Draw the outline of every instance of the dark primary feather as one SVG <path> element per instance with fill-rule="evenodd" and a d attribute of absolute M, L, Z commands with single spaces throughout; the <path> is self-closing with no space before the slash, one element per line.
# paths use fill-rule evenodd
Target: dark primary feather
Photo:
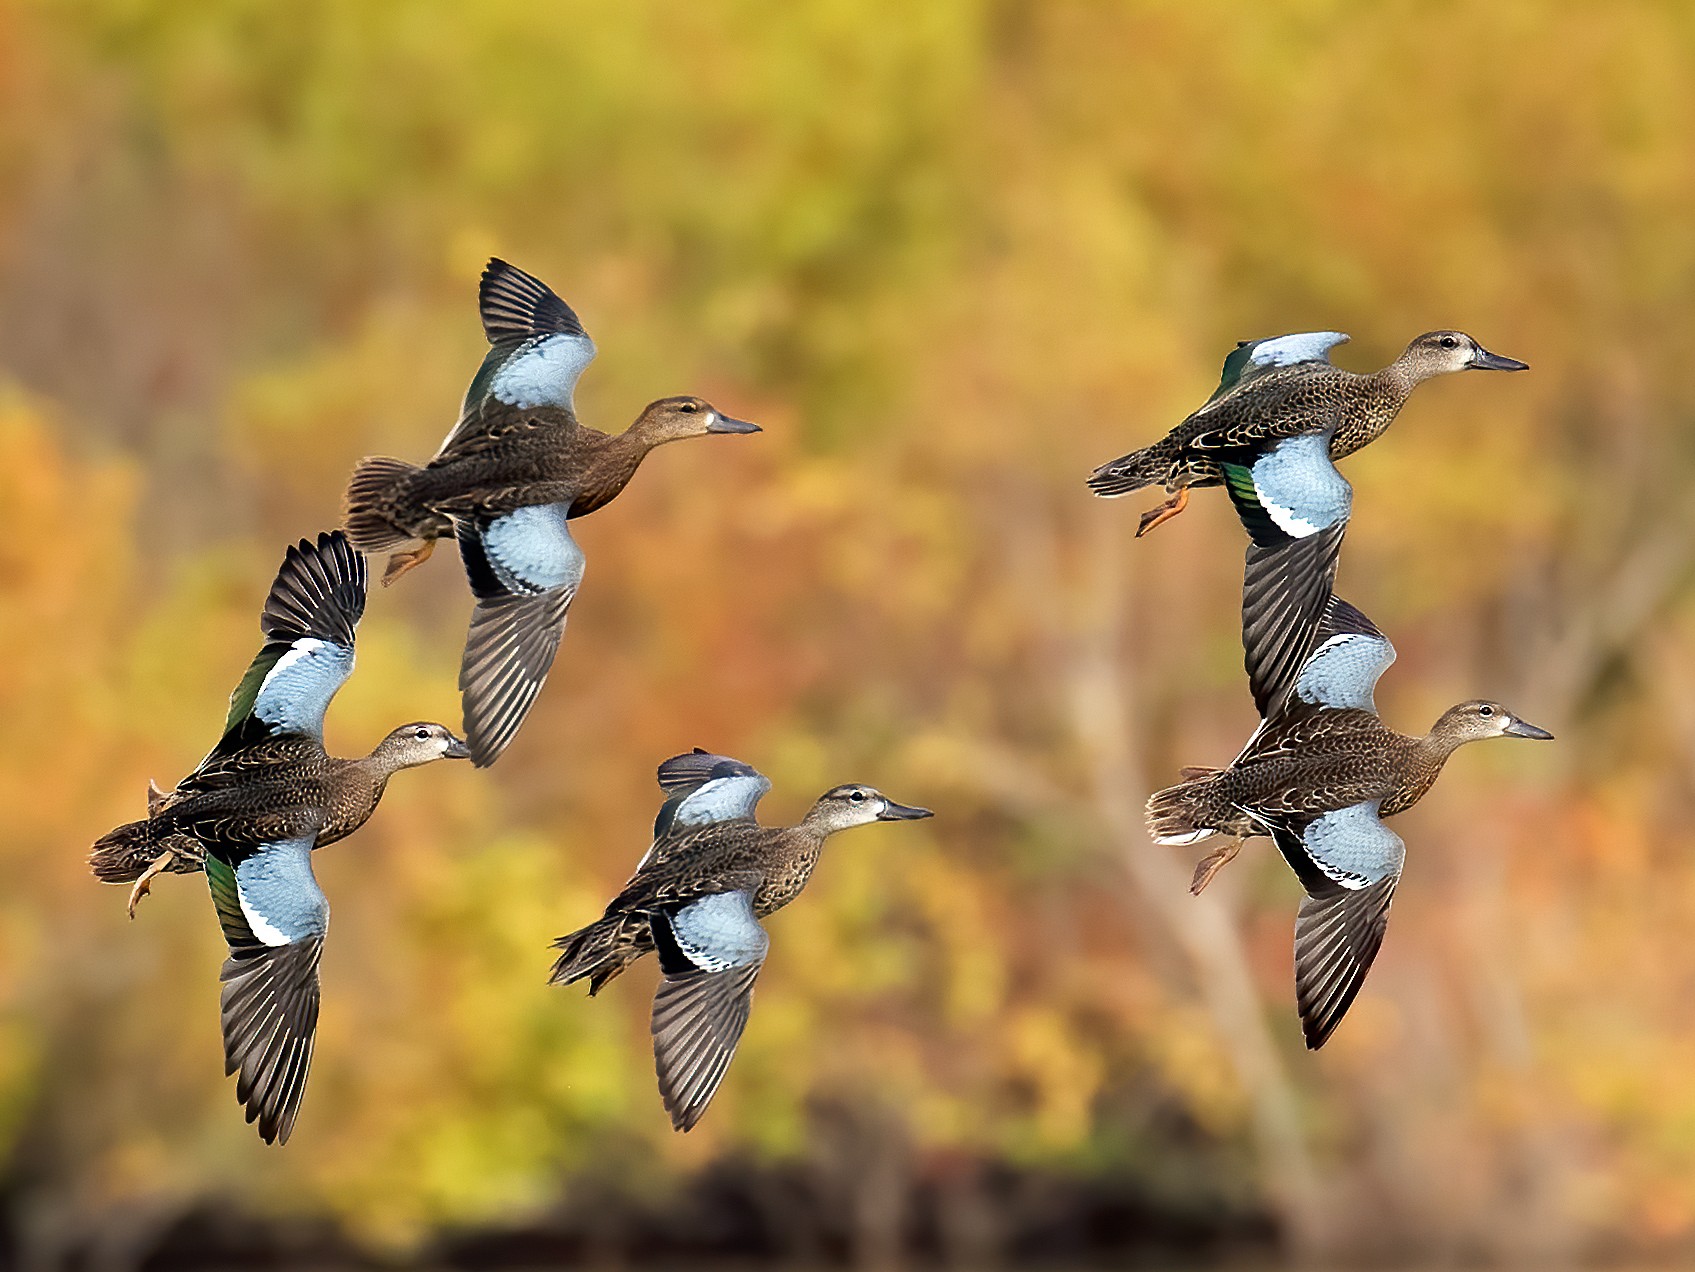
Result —
<path fill-rule="evenodd" d="M 492 764 L 512 741 L 541 689 L 558 651 L 574 589 L 529 596 L 502 596 L 477 602 L 470 625 L 459 680 L 463 703 L 465 736 L 477 768 Z"/>
<path fill-rule="evenodd" d="M 339 530 L 320 534 L 315 544 L 303 539 L 288 549 L 261 616 L 261 629 L 268 640 L 290 642 L 303 637 L 312 637 L 342 645 L 352 645 L 365 607 L 368 588 L 368 569 L 365 557 L 354 549 L 344 533 Z"/>
<path fill-rule="evenodd" d="M 354 549 L 343 531 L 321 534 L 315 544 L 304 539 L 289 548 L 265 602 L 260 624 L 266 642 L 231 696 L 224 746 L 242 744 L 270 732 L 249 724 L 257 696 L 267 676 L 298 639 L 313 638 L 351 651 L 357 626 L 362 617 L 368 589 L 368 572 L 365 557 Z"/>
<path fill-rule="evenodd" d="M 491 258 L 481 277 L 479 285 L 479 309 L 487 339 L 492 345 L 550 334 L 586 335 L 578 317 L 552 289 L 535 277 L 499 258 Z"/>
<path fill-rule="evenodd" d="M 211 893 L 230 952 L 219 977 L 223 984 L 220 1001 L 227 1074 L 238 1074 L 237 1097 L 267 1143 L 288 1141 L 305 1091 L 313 1051 L 320 998 L 318 972 L 329 907 L 310 872 L 311 835 L 231 856 L 215 848 L 205 864 Z M 273 925 L 263 940 L 250 924 L 244 902 Z"/>
<path fill-rule="evenodd" d="M 750 1016 L 752 988 L 763 964 L 714 972 L 693 969 L 663 976 L 655 995 L 651 1023 L 657 1077 L 662 1100 L 676 1130 L 687 1131 L 698 1122 L 722 1082 Z"/>
<path fill-rule="evenodd" d="M 1242 619 L 1244 661 L 1255 706 L 1263 718 L 1276 713 L 1305 662 L 1319 642 L 1318 626 L 1331 600 L 1341 543 L 1347 531 L 1346 521 L 1304 538 L 1287 540 L 1273 547 L 1251 542 L 1245 553 Z"/>
<path fill-rule="evenodd" d="M 752 988 L 765 959 L 770 941 L 755 917 L 750 893 L 741 890 L 704 896 L 686 905 L 659 908 L 651 914 L 652 934 L 664 975 L 655 996 L 651 1025 L 658 1082 L 663 1100 L 677 1130 L 687 1131 L 698 1121 L 723 1079 L 749 1018 Z"/>
<path fill-rule="evenodd" d="M 1322 892 L 1304 897 L 1298 913 L 1295 934 L 1295 969 L 1297 1004 L 1308 1049 L 1319 1049 L 1329 1039 L 1356 997 L 1380 949 L 1386 928 L 1387 915 L 1400 876 L 1395 874 L 1359 889 L 1349 889 L 1330 882 Z"/>
<path fill-rule="evenodd" d="M 515 736 L 552 667 L 583 569 L 583 556 L 570 534 L 564 509 L 537 506 L 492 518 L 463 519 L 456 523 L 457 538 L 469 582 L 477 598 L 459 674 L 466 739 L 478 768 L 494 763 Z"/>

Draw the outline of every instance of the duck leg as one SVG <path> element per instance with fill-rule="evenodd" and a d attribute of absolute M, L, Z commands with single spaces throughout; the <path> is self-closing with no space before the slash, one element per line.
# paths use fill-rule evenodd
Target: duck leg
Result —
<path fill-rule="evenodd" d="M 1191 893 L 1198 896 L 1220 869 L 1237 856 L 1244 842 L 1241 838 L 1235 838 L 1211 852 L 1197 863 L 1190 889 Z"/>
<path fill-rule="evenodd" d="M 152 878 L 168 869 L 177 856 L 173 849 L 167 849 L 153 860 L 146 869 L 137 879 L 129 895 L 127 906 L 129 917 L 133 922 L 138 904 L 142 897 L 150 894 Z"/>
<path fill-rule="evenodd" d="M 1143 513 L 1135 537 L 1142 537 L 1161 524 L 1176 516 L 1185 509 L 1189 496 L 1188 486 L 1178 487 L 1176 492 L 1162 504 Z"/>
<path fill-rule="evenodd" d="M 394 553 L 390 555 L 381 583 L 386 587 L 391 585 L 405 573 L 425 562 L 433 552 L 435 539 L 425 539 L 419 547 L 406 551 Z"/>

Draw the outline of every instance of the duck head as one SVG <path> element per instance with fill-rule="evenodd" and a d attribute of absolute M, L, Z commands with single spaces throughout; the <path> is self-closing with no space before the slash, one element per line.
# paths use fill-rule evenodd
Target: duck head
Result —
<path fill-rule="evenodd" d="M 1397 360 L 1397 366 L 1415 383 L 1439 375 L 1473 369 L 1508 371 L 1528 370 L 1528 363 L 1490 352 L 1466 333 L 1453 330 L 1437 330 L 1420 335 L 1409 344 Z"/>
<path fill-rule="evenodd" d="M 378 744 L 371 756 L 384 771 L 392 772 L 429 763 L 439 759 L 463 759 L 471 757 L 466 743 L 441 724 L 430 722 L 414 722 L 395 729 Z"/>
<path fill-rule="evenodd" d="M 849 828 L 877 821 L 922 820 L 933 815 L 928 809 L 900 804 L 890 799 L 874 788 L 861 784 L 844 784 L 831 789 L 820 796 L 805 818 L 805 824 L 827 835 Z"/>
<path fill-rule="evenodd" d="M 1486 700 L 1472 700 L 1449 708 L 1438 720 L 1431 731 L 1431 737 L 1450 748 L 1470 742 L 1498 736 L 1506 736 L 1551 741 L 1553 734 L 1519 718 L 1501 704 Z"/>
<path fill-rule="evenodd" d="M 631 431 L 650 446 L 715 433 L 735 434 L 761 432 L 761 428 L 756 424 L 725 415 L 703 398 L 692 396 L 681 396 L 660 399 L 649 404 L 631 427 Z"/>

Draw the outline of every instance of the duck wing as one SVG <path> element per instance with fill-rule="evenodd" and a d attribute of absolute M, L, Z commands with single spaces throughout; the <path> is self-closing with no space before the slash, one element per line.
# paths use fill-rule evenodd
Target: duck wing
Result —
<path fill-rule="evenodd" d="M 1389 908 L 1404 865 L 1404 841 L 1378 818 L 1379 801 L 1371 799 L 1306 819 L 1268 819 L 1266 823 L 1279 849 L 1308 893 L 1298 912 L 1295 935 L 1295 971 L 1297 1004 L 1308 1049 L 1318 1049 L 1328 1040 L 1354 1000 L 1381 946 Z"/>
<path fill-rule="evenodd" d="M 1331 595 L 1316 631 L 1313 651 L 1300 666 L 1291 685 L 1268 685 L 1273 717 L 1287 717 L 1319 710 L 1358 710 L 1376 713 L 1374 689 L 1382 674 L 1393 664 L 1398 654 L 1389 640 L 1362 612 L 1338 596 Z"/>
<path fill-rule="evenodd" d="M 436 459 L 451 456 L 486 432 L 521 422 L 526 425 L 574 423 L 574 391 L 579 378 L 595 356 L 596 348 L 573 310 L 546 283 L 498 258 L 491 258 L 479 282 L 479 308 L 484 330 L 491 347 L 470 385 L 458 422 L 443 442 Z"/>
<path fill-rule="evenodd" d="M 697 749 L 663 761 L 657 772 L 658 784 L 667 793 L 653 827 L 656 841 L 677 831 L 721 821 L 754 818 L 759 801 L 771 790 L 771 781 L 745 762 Z"/>
<path fill-rule="evenodd" d="M 299 736 L 322 742 L 323 719 L 331 700 L 353 672 L 356 628 L 363 614 L 368 586 L 367 562 L 340 530 L 289 547 L 260 617 L 265 643 L 231 696 L 224 737 L 208 760 L 226 751 L 248 747 L 273 738 Z"/>
<path fill-rule="evenodd" d="M 211 894 L 230 952 L 221 972 L 221 1016 L 227 1074 L 238 1074 L 237 1094 L 249 1123 L 257 1121 L 259 1133 L 267 1143 L 287 1143 L 304 1093 L 313 1052 L 319 1008 L 319 967 L 330 908 L 311 871 L 311 852 L 318 832 L 315 828 L 293 838 L 276 840 L 242 852 L 222 845 L 211 847 L 205 863 Z"/>
<path fill-rule="evenodd" d="M 1331 332 L 1298 333 L 1242 342 L 1224 360 L 1220 382 L 1208 402 L 1213 402 L 1276 369 L 1307 364 L 1329 364 L 1329 349 L 1349 341 L 1347 333 Z"/>
<path fill-rule="evenodd" d="M 651 1021 L 657 1079 L 662 1098 L 676 1130 L 687 1131 L 698 1122 L 722 1081 L 749 1018 L 752 989 L 766 956 L 770 939 L 755 917 L 751 889 L 708 894 L 681 905 L 660 908 L 651 913 L 652 932 L 663 974 L 655 996 Z"/>
<path fill-rule="evenodd" d="M 1219 454 L 1225 485 L 1250 540 L 1244 563 L 1243 618 L 1244 660 L 1255 702 L 1262 717 L 1268 714 L 1315 646 L 1320 622 L 1331 599 L 1340 548 L 1351 516 L 1352 488 L 1329 458 L 1330 430 L 1275 439 L 1255 448 Z"/>
<path fill-rule="evenodd" d="M 465 735 L 476 767 L 491 765 L 515 736 L 548 674 L 561 640 L 568 612 L 584 571 L 584 558 L 568 527 L 569 504 L 527 506 L 499 516 L 456 519 L 457 542 L 476 601 L 458 681 L 462 694 Z"/>

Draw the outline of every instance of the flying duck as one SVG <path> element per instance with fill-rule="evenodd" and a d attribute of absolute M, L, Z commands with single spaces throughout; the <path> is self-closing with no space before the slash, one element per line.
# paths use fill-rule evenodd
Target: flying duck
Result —
<path fill-rule="evenodd" d="M 745 762 L 696 750 L 661 763 L 657 776 L 665 798 L 655 823 L 653 843 L 628 882 L 598 921 L 559 939 L 551 983 L 564 985 L 587 977 L 591 996 L 649 951 L 658 951 L 662 976 L 654 1001 L 651 1025 L 659 1090 L 675 1129 L 686 1132 L 698 1122 L 721 1082 L 747 1022 L 753 986 L 767 954 L 768 936 L 758 921 L 793 901 L 807 885 L 826 839 L 842 830 L 873 822 L 928 818 L 930 810 L 896 803 L 869 786 L 847 783 L 823 793 L 798 825 L 763 827 L 755 819 L 756 806 L 772 784 Z"/>
<path fill-rule="evenodd" d="M 648 453 L 662 444 L 696 436 L 759 432 L 759 426 L 724 414 L 698 396 L 654 400 L 624 432 L 612 436 L 578 423 L 573 404 L 576 382 L 595 354 L 595 347 L 571 308 L 541 281 L 496 257 L 486 266 L 479 288 L 479 308 L 490 349 L 473 379 L 456 424 L 432 460 L 422 467 L 391 458 L 369 458 L 358 464 L 346 491 L 344 525 L 355 547 L 372 554 L 415 544 L 391 555 L 383 580 L 387 585 L 428 558 L 438 537 L 454 536 L 476 601 L 461 668 L 464 726 L 473 761 L 479 768 L 493 763 L 515 736 L 551 668 L 585 562 L 567 523 L 603 506 L 621 492 Z"/>
<path fill-rule="evenodd" d="M 1319 628 L 1318 646 L 1283 690 L 1241 753 L 1224 769 L 1186 768 L 1182 783 L 1153 794 L 1147 805 L 1148 830 L 1158 844 L 1190 844 L 1221 834 L 1231 839 L 1200 862 L 1191 888 L 1198 893 L 1250 836 L 1270 835 L 1306 890 L 1295 924 L 1295 970 L 1297 1002 L 1307 1046 L 1316 1050 L 1330 1037 L 1354 999 L 1379 949 L 1404 859 L 1404 842 L 1383 820 L 1413 806 L 1431 788 L 1452 753 L 1465 743 L 1502 736 L 1548 740 L 1553 736 L 1492 701 L 1471 700 L 1449 708 L 1423 737 L 1404 736 L 1383 725 L 1374 702 L 1375 682 L 1396 657 L 1392 645 L 1362 613 L 1339 598 L 1331 597 Z"/>
<path fill-rule="evenodd" d="M 261 614 L 264 645 L 233 693 L 223 736 L 196 769 L 169 793 L 150 787 L 148 818 L 119 827 L 96 842 L 90 860 L 96 877 L 109 882 L 132 882 L 130 913 L 157 873 L 206 871 L 216 913 L 231 951 L 222 972 L 221 1011 L 227 1074 L 239 1073 L 237 1095 L 265 1142 L 287 1142 L 295 1122 L 310 1066 L 319 1006 L 319 963 L 329 915 L 328 903 L 312 873 L 311 852 L 350 835 L 370 818 L 394 772 L 446 758 L 466 758 L 467 747 L 440 723 L 420 722 L 397 727 L 367 756 L 350 759 L 329 756 L 322 745 L 326 708 L 353 671 L 355 630 L 364 610 L 367 585 L 366 561 L 339 531 L 289 548 Z"/>

